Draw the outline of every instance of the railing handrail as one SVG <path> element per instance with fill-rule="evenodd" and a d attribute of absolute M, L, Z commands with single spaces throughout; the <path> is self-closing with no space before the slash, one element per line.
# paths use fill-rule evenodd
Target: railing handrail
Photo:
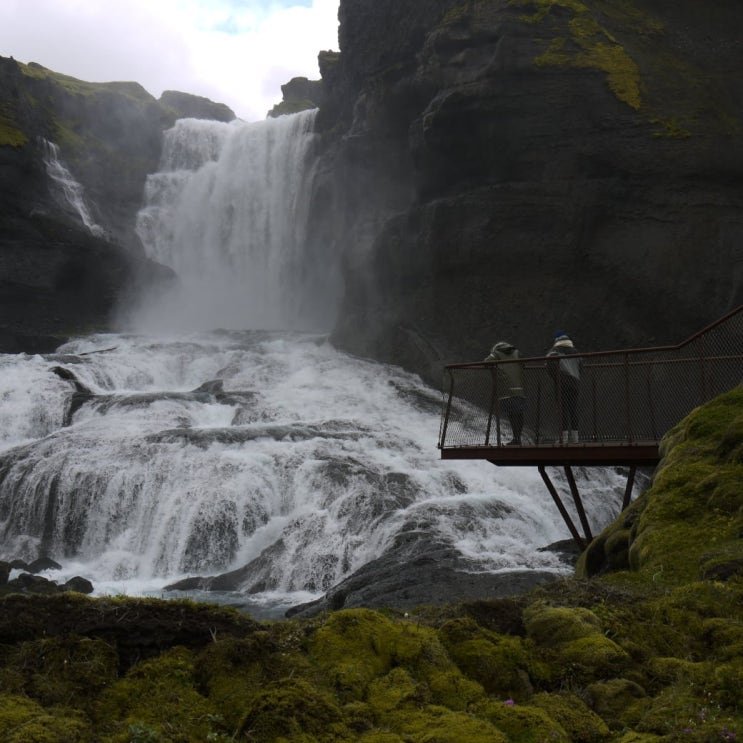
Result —
<path fill-rule="evenodd" d="M 453 432 L 454 447 L 501 447 L 501 423 L 516 433 L 507 446 L 520 445 L 522 431 L 527 432 L 529 441 L 537 444 L 569 441 L 580 443 L 610 441 L 633 445 L 637 440 L 656 441 L 691 409 L 741 383 L 743 379 L 743 306 L 739 306 L 678 344 L 664 346 L 584 352 L 576 350 L 570 355 L 582 359 L 581 383 L 577 385 L 558 374 L 550 364 L 557 361 L 554 356 L 537 356 L 453 364 L 443 367 L 447 381 L 438 448 L 451 448 L 449 437 Z M 518 404 L 509 394 L 509 376 L 495 372 L 509 364 L 521 364 L 523 401 Z M 456 397 L 466 403 L 475 403 L 473 408 L 452 408 L 456 388 Z"/>
<path fill-rule="evenodd" d="M 669 353 L 677 351 L 694 342 L 739 313 L 743 313 L 743 305 L 740 305 L 723 316 L 678 344 L 662 346 L 631 349 L 616 349 L 605 351 L 598 351 L 582 352 L 578 350 L 573 354 L 564 354 L 579 356 L 584 360 L 596 357 L 636 355 L 654 353 Z M 549 357 L 545 354 L 541 356 L 522 357 L 517 359 L 505 359 L 494 361 L 465 362 L 445 365 L 445 369 L 481 368 L 499 364 L 526 363 L 553 361 L 555 357 Z"/>

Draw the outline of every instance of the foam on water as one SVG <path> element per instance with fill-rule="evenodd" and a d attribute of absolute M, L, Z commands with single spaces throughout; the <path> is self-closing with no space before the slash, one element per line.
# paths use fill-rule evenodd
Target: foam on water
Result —
<path fill-rule="evenodd" d="M 0 463 L 0 530 L 3 558 L 35 559 L 42 550 L 65 566 L 61 576 L 80 574 L 93 580 L 99 592 L 151 593 L 184 576 L 221 573 L 255 561 L 249 589 L 255 602 L 281 603 L 281 597 L 315 597 L 384 551 L 400 533 L 421 530 L 470 559 L 475 569 L 493 572 L 527 568 L 565 572 L 570 569 L 552 553 L 537 549 L 569 535 L 537 473 L 527 468 L 495 468 L 487 462 L 442 462 L 436 449 L 440 394 L 401 369 L 348 356 L 332 348 L 322 336 L 292 333 L 226 332 L 169 338 L 103 335 L 73 341 L 51 357 L 2 356 L 0 366 L 4 402 L 0 412 L 4 449 Z M 623 492 L 618 477 L 593 484 L 586 503 L 595 529 L 617 513 Z M 53 366 L 65 366 L 98 395 L 79 407 L 68 427 L 60 425 L 73 388 L 50 371 Z M 224 382 L 224 396 L 184 394 L 217 377 Z"/>

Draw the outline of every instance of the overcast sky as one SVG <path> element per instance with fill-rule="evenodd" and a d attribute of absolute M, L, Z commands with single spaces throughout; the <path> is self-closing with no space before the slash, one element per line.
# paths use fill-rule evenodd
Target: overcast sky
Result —
<path fill-rule="evenodd" d="M 36 62 L 52 70 L 91 82 L 136 81 L 157 98 L 164 90 L 173 89 L 204 96 L 229 105 L 239 117 L 251 121 L 265 118 L 266 112 L 282 99 L 280 86 L 297 75 L 319 80 L 318 51 L 337 48 L 337 15 L 339 0 L 0 0 L 0 56 L 11 56 L 23 63 Z"/>

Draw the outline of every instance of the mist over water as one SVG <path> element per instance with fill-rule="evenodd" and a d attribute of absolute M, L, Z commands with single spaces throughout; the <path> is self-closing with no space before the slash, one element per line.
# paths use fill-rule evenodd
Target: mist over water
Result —
<path fill-rule="evenodd" d="M 305 240 L 309 208 L 309 186 L 313 177 L 314 111 L 254 123 L 234 122 L 229 124 L 189 119 L 180 120 L 166 133 L 160 171 L 147 178 L 144 207 L 139 214 L 137 230 L 149 257 L 174 269 L 180 282 L 170 292 L 151 295 L 128 316 L 129 325 L 141 330 L 183 330 L 225 328 L 328 330 L 334 320 L 341 289 L 338 257 L 330 245 L 311 250 Z"/>

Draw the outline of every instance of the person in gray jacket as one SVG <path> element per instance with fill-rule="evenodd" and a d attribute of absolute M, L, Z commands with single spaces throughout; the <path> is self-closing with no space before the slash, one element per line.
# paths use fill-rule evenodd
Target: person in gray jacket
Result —
<path fill-rule="evenodd" d="M 525 398 L 522 363 L 508 363 L 497 365 L 497 380 L 498 398 L 501 411 L 505 412 L 508 417 L 512 432 L 512 440 L 507 443 L 508 446 L 520 446 L 524 419 Z M 486 362 L 511 360 L 519 358 L 518 348 L 506 341 L 499 341 L 492 348 L 489 355 L 484 359 Z"/>
<path fill-rule="evenodd" d="M 559 443 L 577 443 L 579 439 L 579 419 L 578 404 L 580 387 L 581 367 L 581 359 L 570 337 L 562 330 L 556 330 L 553 345 L 546 355 L 555 359 L 547 361 L 547 368 L 555 384 L 555 394 L 561 413 L 562 431 Z"/>

